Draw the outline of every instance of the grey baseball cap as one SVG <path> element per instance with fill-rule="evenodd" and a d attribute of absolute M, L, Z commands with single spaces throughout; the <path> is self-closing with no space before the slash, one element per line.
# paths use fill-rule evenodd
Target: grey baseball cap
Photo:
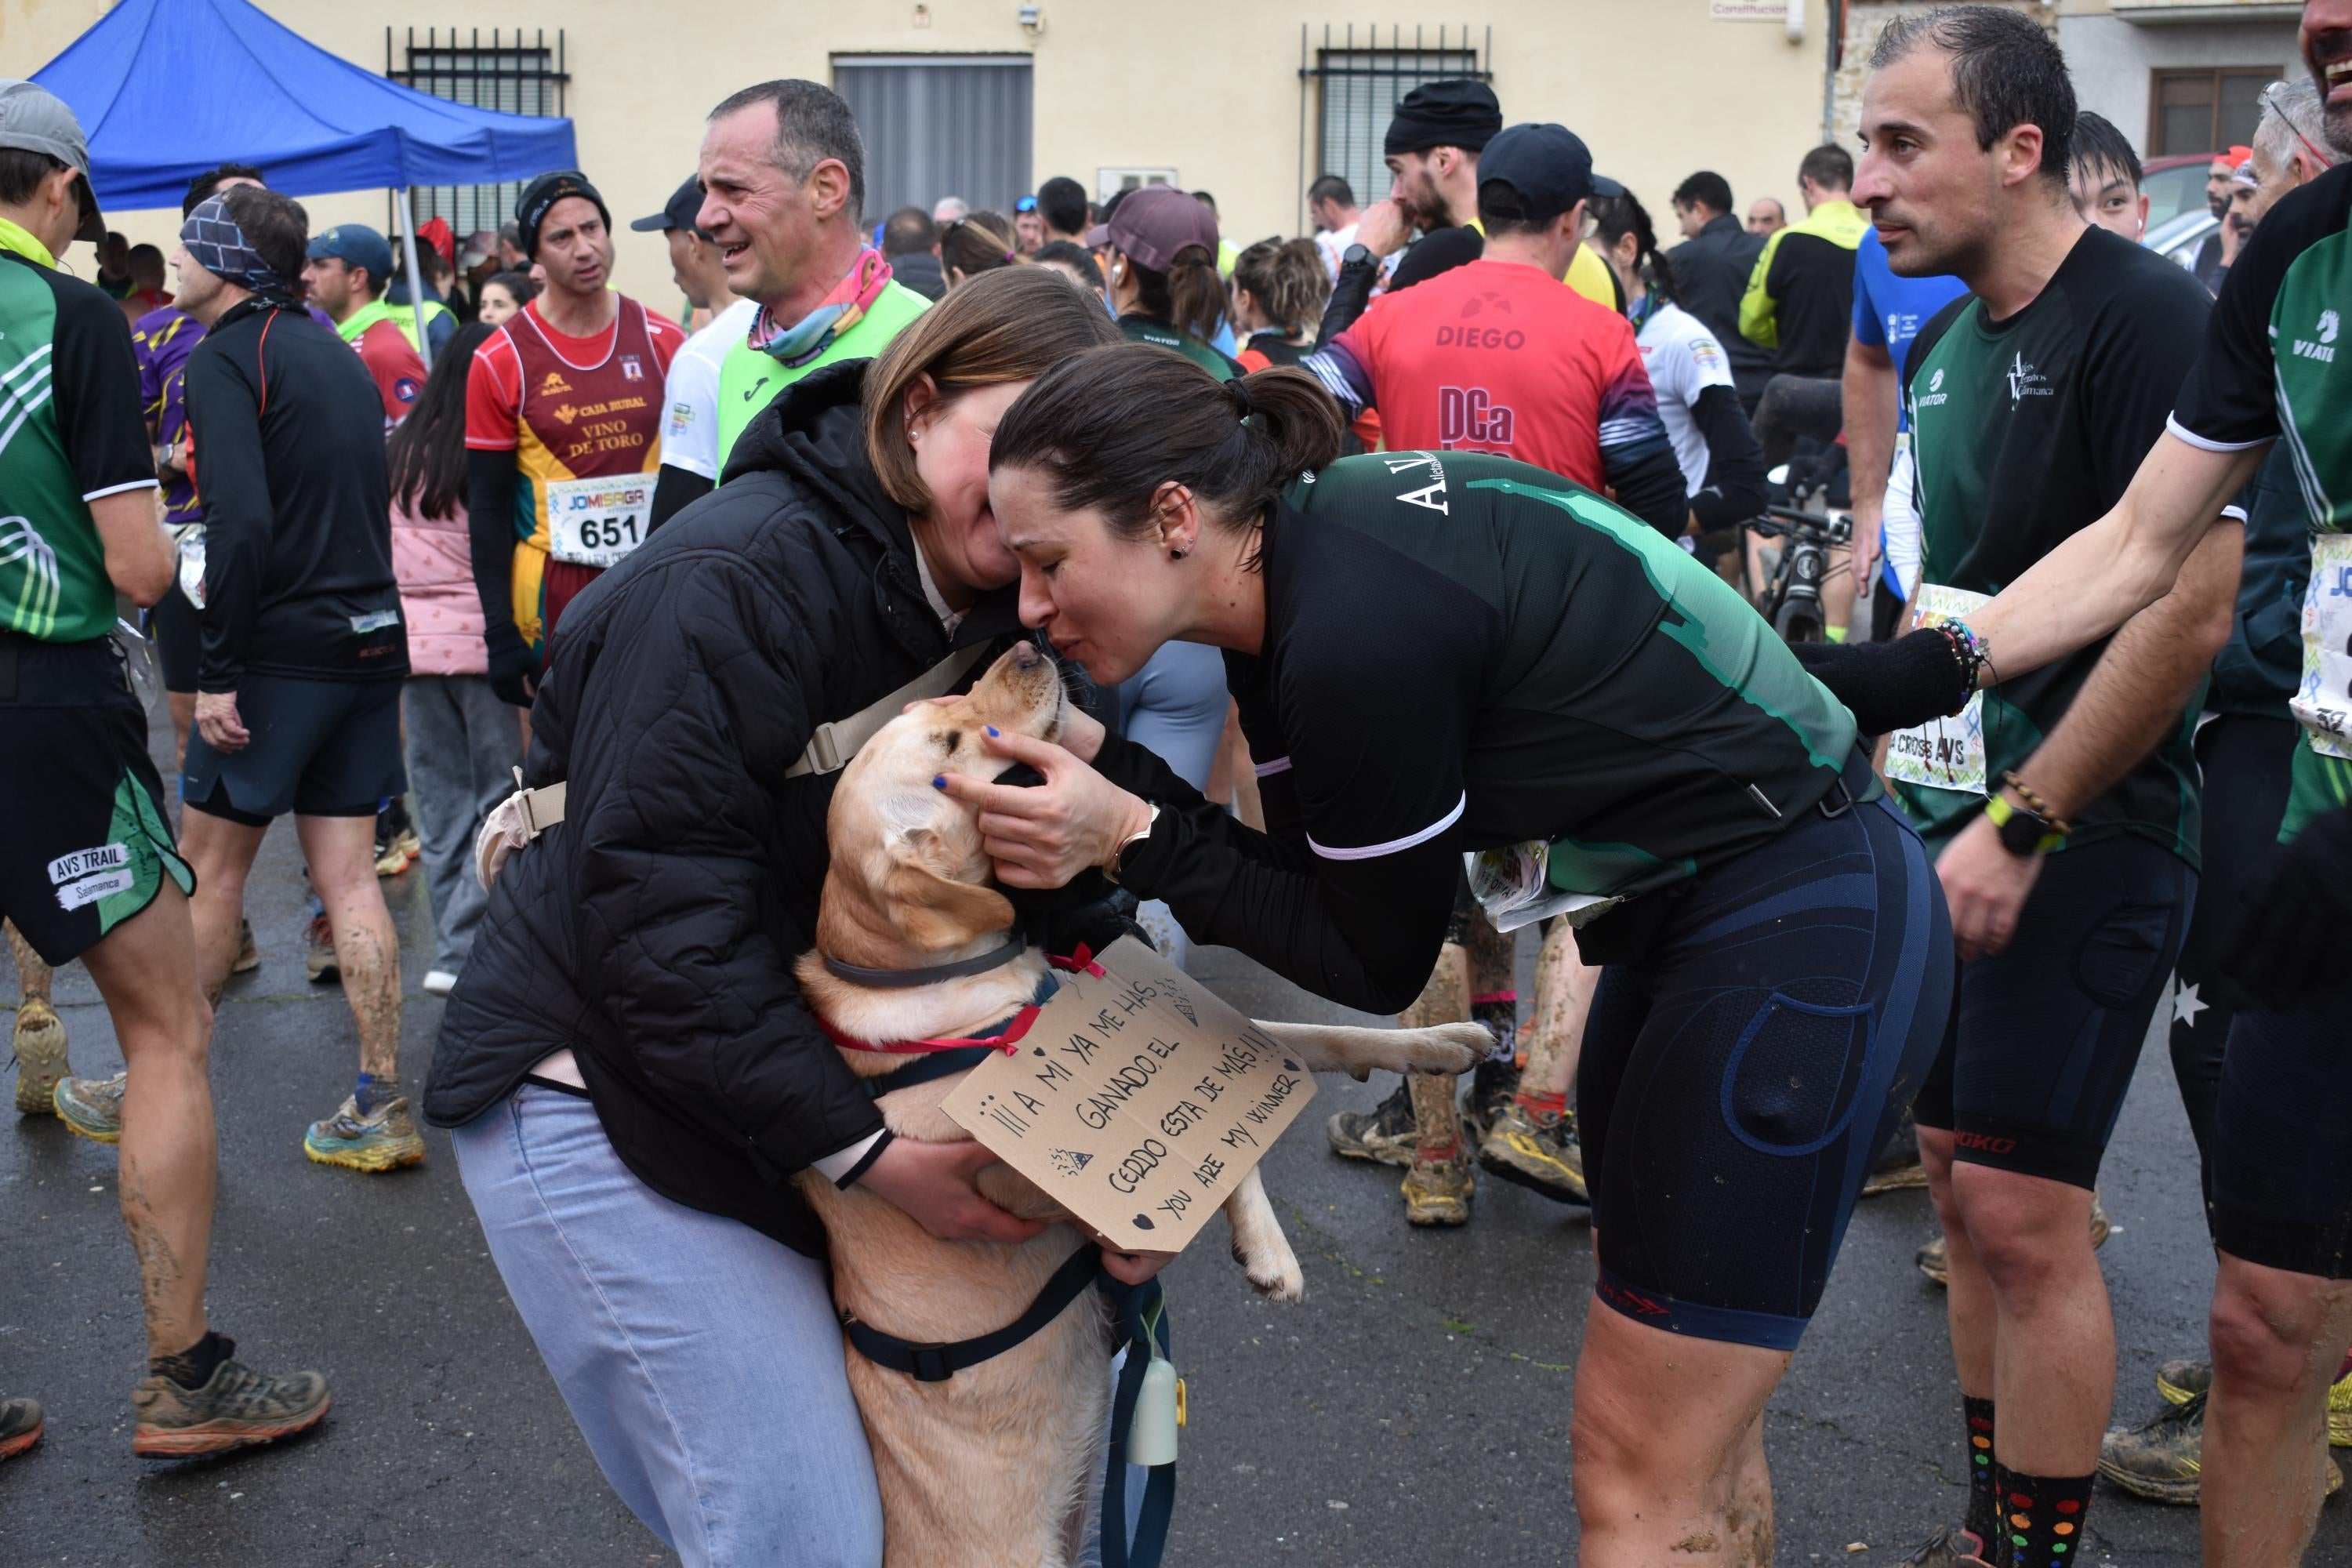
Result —
<path fill-rule="evenodd" d="M 0 79 L 0 147 L 41 153 L 76 170 L 74 187 L 82 218 L 75 238 L 95 244 L 104 239 L 105 226 L 88 176 L 90 162 L 86 138 L 73 112 L 60 99 L 30 80 Z"/>

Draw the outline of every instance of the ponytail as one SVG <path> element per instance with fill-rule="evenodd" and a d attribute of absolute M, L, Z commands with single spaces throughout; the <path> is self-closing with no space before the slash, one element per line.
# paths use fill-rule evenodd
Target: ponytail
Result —
<path fill-rule="evenodd" d="M 1310 374 L 1293 368 L 1271 368 L 1222 384 L 1195 363 L 1166 349 L 1131 342 L 1091 350 L 1064 361 L 1037 380 L 1009 409 L 992 440 L 990 469 L 1033 468 L 1049 476 L 1056 504 L 1069 512 L 1095 509 L 1118 538 L 1149 538 L 1154 527 L 1154 504 L 1163 484 L 1181 483 L 1201 501 L 1204 525 L 1244 535 L 1263 530 L 1286 489 L 1300 477 L 1326 467 L 1339 455 L 1345 426 L 1337 404 Z"/>
<path fill-rule="evenodd" d="M 1016 259 L 1016 246 L 1009 226 L 1001 216 L 989 211 L 973 212 L 946 226 L 940 233 L 940 252 L 943 268 L 958 269 L 969 279 L 983 272 L 1013 265 Z"/>
<path fill-rule="evenodd" d="M 1318 327 L 1331 288 L 1330 277 L 1313 241 L 1302 238 L 1285 240 L 1270 238 L 1252 244 L 1237 258 L 1232 279 L 1236 287 L 1248 290 L 1259 306 L 1287 335 L 1312 334 Z"/>
<path fill-rule="evenodd" d="M 1675 301 L 1675 291 L 1671 263 L 1658 248 L 1653 220 L 1637 198 L 1629 192 L 1617 196 L 1596 195 L 1591 198 L 1589 211 L 1595 225 L 1595 241 L 1604 248 L 1612 250 L 1620 239 L 1630 232 L 1638 240 L 1634 268 L 1644 279 L 1649 291 L 1667 302 Z"/>
<path fill-rule="evenodd" d="M 1138 302 L 1144 316 L 1206 343 L 1213 340 L 1223 322 L 1227 301 L 1223 285 L 1211 253 L 1198 245 L 1189 245 L 1177 251 L 1167 272 L 1140 266 L 1131 256 L 1125 259 L 1139 289 Z"/>

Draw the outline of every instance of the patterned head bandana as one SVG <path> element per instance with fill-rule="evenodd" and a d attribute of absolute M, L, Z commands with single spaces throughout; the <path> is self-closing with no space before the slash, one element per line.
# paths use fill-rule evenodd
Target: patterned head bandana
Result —
<path fill-rule="evenodd" d="M 237 223 L 228 215 L 225 196 L 215 195 L 197 206 L 184 224 L 179 238 L 192 258 L 214 276 L 267 297 L 295 297 L 295 284 L 271 268 L 247 241 Z"/>
<path fill-rule="evenodd" d="M 858 322 L 893 278 L 893 269 L 878 250 L 867 246 L 842 280 L 819 305 L 795 323 L 779 323 L 765 305 L 759 312 L 748 335 L 748 346 L 769 354 L 791 368 L 812 362 Z"/>

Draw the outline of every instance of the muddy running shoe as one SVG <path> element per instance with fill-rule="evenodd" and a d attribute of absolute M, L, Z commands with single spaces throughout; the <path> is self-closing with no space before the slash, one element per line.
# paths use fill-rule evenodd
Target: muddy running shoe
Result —
<path fill-rule="evenodd" d="M 1327 1124 L 1327 1133 L 1334 1152 L 1344 1157 L 1403 1166 L 1413 1163 L 1417 1143 L 1415 1121 L 1407 1080 L 1401 1076 L 1393 1092 L 1370 1111 L 1339 1111 L 1331 1116 Z"/>
<path fill-rule="evenodd" d="M 323 914 L 313 918 L 308 929 L 308 951 L 306 964 L 309 980 L 314 984 L 334 984 L 340 980 L 340 970 L 330 921 Z"/>
<path fill-rule="evenodd" d="M 1948 1247 L 1946 1238 L 1939 1235 L 1915 1253 L 1915 1261 L 1922 1273 L 1939 1286 L 1948 1286 Z M 2095 1194 L 2090 1220 L 2091 1242 L 2095 1251 L 2103 1246 L 2112 1231 L 2112 1222 Z"/>
<path fill-rule="evenodd" d="M 402 873 L 419 857 L 421 847 L 402 799 L 396 797 L 377 816 L 375 842 L 377 871 L 380 877 L 392 877 Z"/>
<path fill-rule="evenodd" d="M 1514 1100 L 1503 1102 L 1494 1112 L 1477 1143 L 1477 1162 L 1489 1173 L 1560 1202 L 1587 1205 L 1591 1202 L 1584 1180 L 1581 1152 L 1571 1115 L 1538 1117 Z"/>
<path fill-rule="evenodd" d="M 2352 1448 L 2352 1373 L 2330 1385 L 2328 1401 L 2327 1429 L 2331 1447 Z"/>
<path fill-rule="evenodd" d="M 2168 1404 L 2138 1427 L 2108 1432 L 2103 1438 L 2098 1472 L 2121 1489 L 2149 1500 L 2186 1506 L 2199 1503 L 2201 1485 L 2201 1438 L 2208 1394 L 2201 1389 L 2181 1404 Z M 2342 1472 L 2330 1456 L 2326 1465 L 2326 1495 L 2333 1497 L 2345 1485 Z"/>
<path fill-rule="evenodd" d="M 1478 1062 L 1473 1069 L 1468 1095 L 1461 1115 L 1474 1145 L 1483 1140 L 1485 1131 L 1500 1108 L 1515 1102 L 1522 1072 L 1509 1057 L 1498 1057 Z"/>
<path fill-rule="evenodd" d="M 425 1156 L 425 1142 L 414 1128 L 407 1099 L 397 1096 L 365 1116 L 360 1111 L 354 1097 L 349 1095 L 334 1116 L 311 1125 L 304 1142 L 306 1153 L 312 1162 L 373 1173 L 383 1172 L 422 1162 Z"/>
<path fill-rule="evenodd" d="M 119 1072 L 109 1079 L 96 1079 L 67 1077 L 57 1083 L 53 1095 L 53 1110 L 72 1132 L 102 1143 L 116 1144 L 121 1137 L 122 1102 L 128 1074 Z"/>
<path fill-rule="evenodd" d="M 2156 1373 L 2156 1386 L 2161 1397 L 2170 1405 L 2179 1405 L 2204 1395 L 2210 1389 L 2212 1374 L 2211 1362 L 2203 1359 L 2183 1358 L 2162 1363 Z"/>
<path fill-rule="evenodd" d="M 1912 1568 L 1991 1568 L 1982 1554 L 1983 1547 L 1979 1537 L 1966 1529 L 1955 1526 L 1939 1529 L 1918 1549 L 1899 1562 L 1899 1565 L 1908 1565 Z"/>
<path fill-rule="evenodd" d="M 16 1108 L 21 1114 L 49 1114 L 54 1109 L 53 1098 L 56 1086 L 69 1074 L 67 1030 L 52 1005 L 47 1000 L 26 996 L 19 1003 L 15 1020 L 12 1044 L 18 1074 L 16 1094 Z"/>
<path fill-rule="evenodd" d="M 1400 1189 L 1404 1198 L 1408 1221 L 1415 1226 L 1455 1226 L 1467 1223 L 1475 1185 L 1469 1161 L 1457 1152 L 1454 1158 L 1435 1161 L 1413 1160 Z"/>
<path fill-rule="evenodd" d="M 232 975 L 254 972 L 260 967 L 261 962 L 249 921 L 240 918 L 239 947 L 230 971 Z"/>
<path fill-rule="evenodd" d="M 36 1445 L 43 1435 L 44 1420 L 41 1405 L 30 1398 L 0 1399 L 0 1461 L 16 1457 Z"/>
<path fill-rule="evenodd" d="M 1928 1184 L 1921 1160 L 1916 1127 L 1907 1111 L 1902 1118 L 1886 1148 L 1867 1176 L 1860 1195 L 1865 1197 L 1899 1190 L 1924 1189 Z"/>
<path fill-rule="evenodd" d="M 192 1391 L 160 1374 L 149 1374 L 133 1391 L 132 1401 L 137 1415 L 133 1452 L 147 1457 L 180 1457 L 214 1454 L 283 1439 L 316 1426 L 329 1411 L 331 1397 L 322 1376 L 308 1371 L 277 1378 L 257 1373 L 233 1359 L 223 1360 L 204 1387 Z"/>

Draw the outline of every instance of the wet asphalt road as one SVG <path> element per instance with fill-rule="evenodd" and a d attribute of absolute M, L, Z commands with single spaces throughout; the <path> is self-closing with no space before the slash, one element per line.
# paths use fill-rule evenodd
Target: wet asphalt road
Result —
<path fill-rule="evenodd" d="M 217 1461 L 149 1463 L 130 1455 L 128 1391 L 142 1370 L 137 1276 L 117 1215 L 114 1153 L 46 1120 L 0 1122 L 0 1391 L 36 1394 L 50 1412 L 44 1443 L 0 1468 L 0 1568 L 65 1563 L 125 1568 L 553 1563 L 596 1568 L 675 1562 L 605 1487 L 506 1298 L 440 1133 L 424 1167 L 383 1178 L 328 1170 L 303 1159 L 301 1131 L 350 1090 L 356 1039 L 341 992 L 304 982 L 301 897 L 290 827 L 266 845 L 249 907 L 266 964 L 231 987 L 213 1046 L 223 1161 L 209 1297 L 215 1322 L 262 1368 L 317 1367 L 333 1381 L 335 1412 L 304 1441 Z M 1414 1234 L 1402 1223 L 1394 1172 L 1331 1159 L 1319 1131 L 1329 1110 L 1373 1102 L 1386 1087 L 1331 1079 L 1266 1166 L 1266 1184 L 1306 1268 L 1307 1301 L 1286 1309 L 1255 1299 L 1213 1237 L 1170 1270 L 1175 1350 L 1191 1394 L 1171 1566 L 1282 1563 L 1382 1568 L 1573 1562 L 1569 1429 L 1573 1366 L 1592 1278 L 1582 1215 L 1503 1184 L 1483 1183 L 1466 1229 Z M 1964 1504 L 1960 1426 L 1938 1293 L 1910 1264 L 1933 1224 L 1923 1192 L 1864 1204 L 1822 1309 L 1769 1415 L 1781 1563 L 1891 1563 Z M 2160 1042 L 2146 1055 L 2101 1185 L 2118 1230 L 2103 1253 L 2120 1342 L 2119 1415 L 2148 1411 L 2156 1363 L 2200 1345 L 2212 1269 L 2197 1215 L 2194 1154 Z M 2196 1515 L 2101 1492 L 2081 1561 L 2153 1567 L 2197 1563 Z M 421 869 L 385 884 L 403 932 L 404 1081 L 421 1088 L 441 1006 L 415 989 L 430 954 Z M 1226 951 L 1208 950 L 1194 972 L 1244 1010 L 1286 1018 L 1344 1017 Z M 58 986 L 78 1072 L 115 1071 L 121 1058 L 88 975 L 74 966 Z M 2331 1505 L 2309 1563 L 2352 1565 L 2352 1512 Z"/>

